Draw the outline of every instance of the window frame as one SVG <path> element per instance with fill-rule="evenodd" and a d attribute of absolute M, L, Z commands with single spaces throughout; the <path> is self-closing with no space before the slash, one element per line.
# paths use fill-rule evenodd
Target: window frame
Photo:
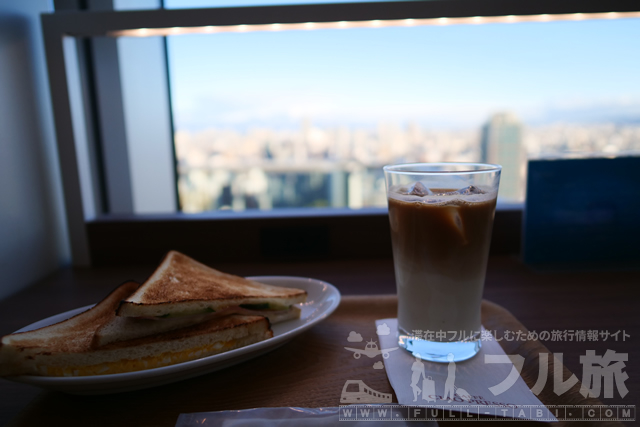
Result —
<path fill-rule="evenodd" d="M 58 153 L 62 176 L 66 214 L 73 264 L 79 266 L 145 262 L 158 259 L 158 253 L 175 248 L 197 255 L 201 252 L 213 251 L 226 260 L 272 260 L 266 248 L 278 247 L 277 230 L 290 229 L 290 242 L 278 253 L 278 259 L 310 259 L 325 258 L 340 259 L 390 256 L 390 243 L 386 209 L 319 209 L 307 210 L 295 209 L 270 212 L 209 213 L 200 215 L 178 213 L 169 215 L 118 215 L 98 213 L 93 219 L 86 217 L 77 154 L 77 133 L 74 129 L 73 115 L 69 89 L 78 83 L 70 80 L 75 75 L 67 70 L 68 38 L 105 36 L 116 31 L 145 28 L 150 29 L 215 26 L 321 23 L 325 22 L 484 17 L 585 13 L 636 12 L 640 10 L 638 1 L 618 0 L 587 2 L 576 0 L 539 0 L 535 1 L 489 0 L 433 0 L 391 2 L 229 7 L 198 9 L 165 9 L 130 11 L 68 11 L 43 14 L 41 18 L 54 116 Z M 498 206 L 492 246 L 492 253 L 515 253 L 519 251 L 523 205 Z M 324 249 L 319 253 L 310 239 L 295 239 L 312 229 L 320 233 Z M 238 230 L 251 230 L 247 244 L 238 246 Z M 93 167 L 93 176 L 103 185 L 93 186 L 104 192 L 104 176 L 99 176 L 103 168 Z M 198 230 L 215 237 L 215 242 L 197 242 Z M 126 245 L 128 249 L 119 256 L 113 254 Z M 93 199 L 104 200 L 104 194 L 97 194 Z M 211 250 L 213 246 L 235 250 Z"/>

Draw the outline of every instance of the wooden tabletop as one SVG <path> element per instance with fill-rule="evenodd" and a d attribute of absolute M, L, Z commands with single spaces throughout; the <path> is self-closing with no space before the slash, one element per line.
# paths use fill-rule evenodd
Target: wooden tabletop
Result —
<path fill-rule="evenodd" d="M 369 296 L 395 293 L 391 259 L 341 262 L 246 264 L 215 265 L 219 269 L 242 275 L 288 275 L 312 277 L 328 281 L 338 287 L 345 297 L 341 306 L 333 316 L 284 346 L 266 355 L 220 372 L 149 390 L 106 396 L 75 396 L 45 391 L 26 385 L 0 380 L 0 425 L 13 419 L 12 425 L 56 424 L 63 421 L 70 425 L 174 425 L 179 413 L 277 406 L 299 406 L 304 407 L 337 406 L 344 381 L 354 376 L 380 392 L 392 392 L 384 371 L 372 370 L 369 365 L 345 356 L 341 347 L 345 330 L 355 326 L 374 335 L 373 319 L 395 316 L 395 298 L 391 296 Z M 544 341 L 540 343 L 554 353 L 563 353 L 564 365 L 581 379 L 582 369 L 579 357 L 592 349 L 600 356 L 608 349 L 629 355 L 625 370 L 630 377 L 624 382 L 629 391 L 625 398 L 601 399 L 606 404 L 637 404 L 640 393 L 640 375 L 636 366 L 639 350 L 640 318 L 637 314 L 640 277 L 639 272 L 535 272 L 511 257 L 491 257 L 489 264 L 484 298 L 506 308 L 505 317 L 532 331 L 596 330 L 612 333 L 623 331 L 628 337 L 602 338 L 597 341 Z M 42 318 L 98 301 L 120 282 L 129 279 L 143 280 L 153 271 L 153 266 L 140 266 L 134 268 L 64 269 L 26 290 L 0 302 L 0 334 L 6 334 Z M 497 329 L 502 323 L 491 324 L 484 307 L 483 322 L 488 329 Z M 514 343 L 510 345 L 515 352 L 533 352 Z"/>

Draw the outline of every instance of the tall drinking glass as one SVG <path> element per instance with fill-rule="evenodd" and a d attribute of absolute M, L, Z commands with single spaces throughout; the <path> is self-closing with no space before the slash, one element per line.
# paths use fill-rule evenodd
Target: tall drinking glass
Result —
<path fill-rule="evenodd" d="M 398 341 L 400 346 L 426 360 L 449 363 L 451 353 L 455 362 L 472 358 L 480 349 L 481 322 L 480 310 L 501 169 L 499 165 L 472 163 L 422 163 L 385 166 L 389 212 L 398 300 Z"/>

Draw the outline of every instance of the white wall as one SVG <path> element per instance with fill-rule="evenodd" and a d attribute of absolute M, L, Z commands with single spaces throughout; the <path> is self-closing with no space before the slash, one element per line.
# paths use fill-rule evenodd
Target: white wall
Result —
<path fill-rule="evenodd" d="M 0 0 L 0 299 L 20 290 L 54 271 L 70 259 L 64 215 L 61 183 L 55 143 L 54 130 L 39 13 L 52 11 L 52 2 L 48 0 Z"/>

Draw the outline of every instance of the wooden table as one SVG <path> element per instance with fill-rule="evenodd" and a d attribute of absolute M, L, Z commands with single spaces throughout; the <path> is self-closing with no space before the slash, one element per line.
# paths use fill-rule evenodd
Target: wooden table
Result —
<path fill-rule="evenodd" d="M 356 360 L 342 349 L 345 331 L 355 326 L 375 338 L 373 319 L 395 316 L 395 297 L 382 295 L 395 292 L 391 259 L 339 262 L 216 265 L 220 269 L 242 275 L 294 275 L 318 278 L 335 284 L 344 295 L 343 303 L 336 313 L 324 322 L 286 345 L 264 356 L 223 371 L 166 386 L 124 394 L 101 396 L 75 396 L 46 391 L 0 379 L 0 425 L 12 419 L 12 425 L 33 425 L 39 421 L 48 426 L 63 422 L 69 425 L 174 425 L 179 413 L 276 406 L 337 406 L 344 382 L 348 379 L 359 379 L 380 392 L 392 392 L 383 370 L 373 370 L 363 358 Z M 554 353 L 564 353 L 564 365 L 580 378 L 582 372 L 579 357 L 591 349 L 601 356 L 608 349 L 630 355 L 626 368 L 629 378 L 625 383 L 630 392 L 625 398 L 603 399 L 605 404 L 637 404 L 640 393 L 640 375 L 636 366 L 639 350 L 640 318 L 637 313 L 640 278 L 639 272 L 569 272 L 537 273 L 510 257 L 491 257 L 489 264 L 484 298 L 507 308 L 528 330 L 594 330 L 614 332 L 624 330 L 629 337 L 586 342 L 566 341 L 546 341 L 541 343 Z M 26 290 L 0 303 L 0 334 L 8 333 L 39 319 L 98 301 L 120 282 L 129 279 L 144 280 L 154 266 L 140 266 L 134 268 L 64 269 Z M 489 325 L 485 306 L 483 322 L 488 329 L 497 329 L 500 323 Z M 524 348 L 516 351 L 532 352 Z"/>

